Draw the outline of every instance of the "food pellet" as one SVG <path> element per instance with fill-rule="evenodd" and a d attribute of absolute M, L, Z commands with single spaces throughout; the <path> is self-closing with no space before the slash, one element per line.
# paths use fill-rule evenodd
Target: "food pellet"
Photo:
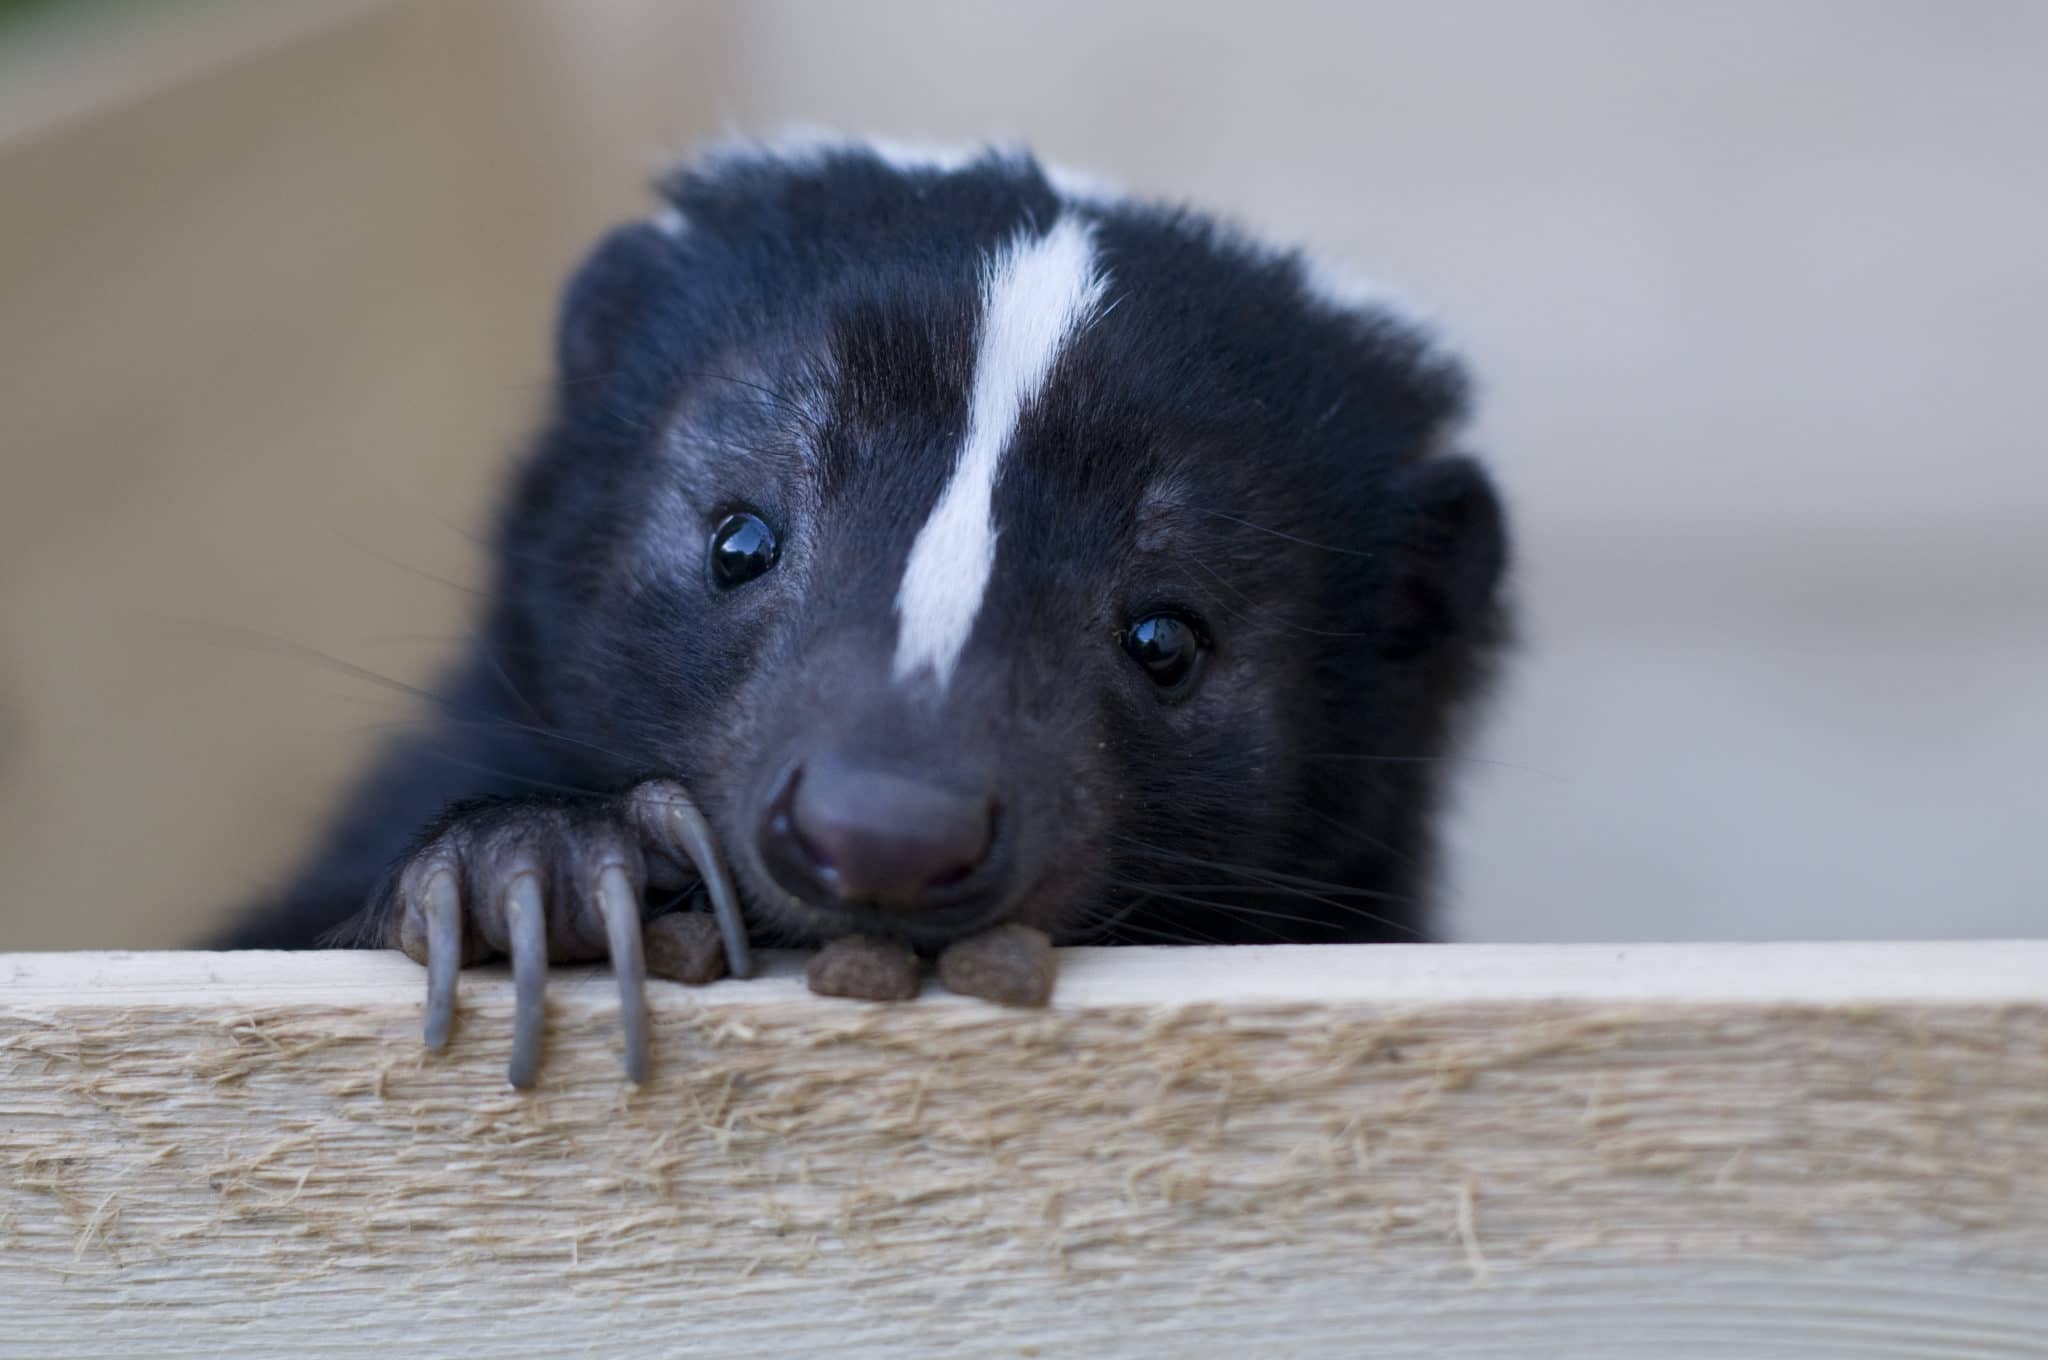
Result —
<path fill-rule="evenodd" d="M 658 916 L 647 922 L 643 929 L 643 950 L 646 971 L 651 975 L 696 985 L 709 983 L 727 975 L 728 963 L 716 920 L 710 914 L 689 912 Z"/>
<path fill-rule="evenodd" d="M 920 965 L 914 953 L 904 945 L 857 935 L 839 938 L 824 946 L 810 961 L 807 971 L 808 986 L 815 994 L 879 1001 L 897 1001 L 915 998 L 921 986 Z"/>
<path fill-rule="evenodd" d="M 937 967 L 941 984 L 951 991 L 1010 1006 L 1041 1006 L 1047 1004 L 1054 986 L 1056 967 L 1051 940 L 1046 934 L 1028 926 L 1009 924 L 952 944 L 940 956 Z"/>

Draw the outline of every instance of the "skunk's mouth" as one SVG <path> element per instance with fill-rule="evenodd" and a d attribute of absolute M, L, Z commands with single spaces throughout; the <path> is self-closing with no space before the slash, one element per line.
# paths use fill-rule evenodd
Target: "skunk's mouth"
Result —
<path fill-rule="evenodd" d="M 1035 894 L 1028 892 L 1017 897 L 937 906 L 914 912 L 861 902 L 812 902 L 799 897 L 781 886 L 752 841 L 743 841 L 727 857 L 748 926 L 767 943 L 811 947 L 853 934 L 900 942 L 923 952 L 931 952 L 1014 919 Z"/>

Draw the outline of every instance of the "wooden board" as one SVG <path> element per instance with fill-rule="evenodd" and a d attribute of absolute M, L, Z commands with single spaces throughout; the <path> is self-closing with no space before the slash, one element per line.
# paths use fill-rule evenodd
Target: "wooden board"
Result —
<path fill-rule="evenodd" d="M 442 1057 L 420 1051 L 421 971 L 396 955 L 0 955 L 0 1355 L 1240 1356 L 2016 1356 L 2048 1355 L 2048 942 L 1951 944 L 1068 951 L 1051 1011 L 1014 1013 L 936 993 L 904 1006 L 813 999 L 786 957 L 754 982 L 653 989 L 655 1077 L 638 1089 L 620 1080 L 610 978 L 582 971 L 555 978 L 541 1087 L 522 1097 L 505 1088 L 510 983 L 490 971 L 464 976 L 458 1037 Z"/>

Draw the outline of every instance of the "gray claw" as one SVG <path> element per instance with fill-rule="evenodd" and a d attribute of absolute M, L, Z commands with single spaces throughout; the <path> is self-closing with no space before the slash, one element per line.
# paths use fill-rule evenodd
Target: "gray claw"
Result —
<path fill-rule="evenodd" d="M 748 939 L 733 885 L 707 821 L 679 785 L 663 785 L 659 798 L 661 813 L 672 842 L 684 850 L 695 865 L 705 885 L 723 941 L 729 974 L 738 978 L 749 978 L 753 972 Z"/>
<path fill-rule="evenodd" d="M 605 924 L 612 967 L 618 979 L 627 1077 L 637 1084 L 645 1081 L 647 1070 L 647 1041 L 644 999 L 644 967 L 638 895 L 626 871 L 618 865 L 608 865 L 600 874 L 597 890 L 597 903 Z"/>
<path fill-rule="evenodd" d="M 514 876 L 507 888 L 504 904 L 508 940 L 515 979 L 515 1019 L 512 1049 L 507 1078 L 514 1088 L 527 1089 L 534 1085 L 543 1040 L 548 956 L 543 906 L 537 874 L 524 871 Z"/>
<path fill-rule="evenodd" d="M 451 1029 L 458 973 L 462 963 L 462 934 L 461 905 L 454 873 L 446 868 L 435 870 L 424 888 L 429 987 L 423 1040 L 430 1050 L 444 1049 Z"/>

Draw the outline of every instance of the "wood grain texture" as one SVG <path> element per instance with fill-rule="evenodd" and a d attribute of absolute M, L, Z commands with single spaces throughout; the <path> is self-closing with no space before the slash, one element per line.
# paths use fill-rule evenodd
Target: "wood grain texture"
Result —
<path fill-rule="evenodd" d="M 635 1089 L 620 1080 L 610 979 L 583 972 L 555 978 L 541 1089 L 522 1097 L 505 1088 L 510 983 L 492 972 L 465 975 L 456 1043 L 438 1058 L 418 1048 L 422 974 L 397 955 L 0 955 L 0 1355 L 654 1355 L 1919 1356 L 2048 1355 L 2048 943 L 1884 945 L 1066 951 L 1052 1009 L 1017 1013 L 937 994 L 891 1007 L 809 997 L 792 958 L 754 982 L 653 989 L 654 1079 Z"/>

